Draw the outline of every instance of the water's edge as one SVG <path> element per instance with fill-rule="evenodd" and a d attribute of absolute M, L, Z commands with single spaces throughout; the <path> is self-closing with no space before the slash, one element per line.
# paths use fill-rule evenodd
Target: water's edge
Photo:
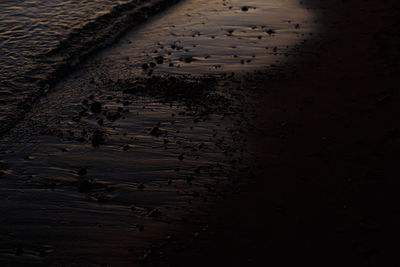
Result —
<path fill-rule="evenodd" d="M 130 29 L 141 24 L 149 18 L 179 2 L 181 0 L 154 0 L 149 2 L 140 0 L 142 1 L 134 1 L 114 7 L 110 12 L 99 17 L 95 20 L 72 32 L 55 48 L 46 54 L 38 57 L 37 64 L 21 78 L 30 86 L 27 94 L 20 102 L 16 103 L 16 110 L 12 112 L 1 121 L 0 136 L 3 136 L 11 130 L 25 115 L 33 106 L 37 99 L 44 95 L 63 77 L 69 73 L 82 61 L 94 53 L 111 45 Z"/>

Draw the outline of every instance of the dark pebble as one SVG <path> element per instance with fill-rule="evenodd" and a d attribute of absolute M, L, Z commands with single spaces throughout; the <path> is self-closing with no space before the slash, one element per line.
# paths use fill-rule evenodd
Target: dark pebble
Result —
<path fill-rule="evenodd" d="M 24 249 L 22 248 L 17 248 L 15 254 L 18 255 L 22 255 L 24 253 Z"/>
<path fill-rule="evenodd" d="M 122 115 L 118 112 L 108 112 L 106 116 L 108 120 L 112 121 L 113 122 L 120 118 L 121 116 Z"/>
<path fill-rule="evenodd" d="M 92 143 L 93 147 L 98 147 L 106 142 L 105 141 L 105 140 L 103 132 L 99 130 L 96 130 L 93 134 L 91 140 L 92 138 Z"/>
<path fill-rule="evenodd" d="M 156 126 L 155 128 L 154 126 L 150 132 L 150 134 L 158 137 L 159 136 L 163 133 L 162 132 L 159 128 L 159 127 Z"/>
<path fill-rule="evenodd" d="M 78 191 L 81 192 L 86 192 L 90 191 L 93 185 L 93 182 L 90 180 L 85 180 L 81 182 L 78 186 Z"/>
<path fill-rule="evenodd" d="M 270 29 L 266 31 L 268 32 L 267 33 L 270 35 L 275 33 L 275 31 L 271 29 Z"/>
<path fill-rule="evenodd" d="M 91 104 L 90 109 L 93 113 L 100 113 L 102 110 L 102 106 L 100 102 L 95 102 Z"/>
<path fill-rule="evenodd" d="M 147 215 L 150 217 L 159 217 L 163 214 L 157 209 L 154 209 Z"/>
<path fill-rule="evenodd" d="M 80 176 L 86 175 L 87 173 L 87 172 L 86 168 L 82 167 L 77 171 L 77 174 Z"/>
<path fill-rule="evenodd" d="M 241 10 L 245 12 L 248 11 L 248 7 L 247 6 L 243 6 Z"/>
<path fill-rule="evenodd" d="M 136 187 L 140 190 L 144 190 L 145 187 L 144 184 L 140 184 Z"/>

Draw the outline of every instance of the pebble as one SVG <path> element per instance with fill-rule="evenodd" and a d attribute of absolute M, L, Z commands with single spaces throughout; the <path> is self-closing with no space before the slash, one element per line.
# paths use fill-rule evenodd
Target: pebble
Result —
<path fill-rule="evenodd" d="M 269 35 L 273 34 L 276 32 L 274 30 L 270 29 L 266 31 Z"/>
<path fill-rule="evenodd" d="M 101 103 L 96 101 L 97 102 L 93 102 L 90 107 L 91 112 L 96 113 L 100 113 L 102 111 L 102 107 Z"/>
<path fill-rule="evenodd" d="M 105 141 L 105 140 L 103 132 L 99 130 L 96 130 L 93 134 L 91 139 L 92 141 L 93 148 L 94 147 L 98 147 L 106 142 Z"/>
<path fill-rule="evenodd" d="M 86 175 L 87 173 L 87 172 L 86 168 L 82 167 L 77 171 L 77 174 L 80 176 Z"/>
<path fill-rule="evenodd" d="M 91 190 L 89 189 L 91 189 L 93 185 L 93 181 L 91 180 L 85 180 L 81 182 L 78 186 L 78 191 L 81 192 L 87 192 Z"/>

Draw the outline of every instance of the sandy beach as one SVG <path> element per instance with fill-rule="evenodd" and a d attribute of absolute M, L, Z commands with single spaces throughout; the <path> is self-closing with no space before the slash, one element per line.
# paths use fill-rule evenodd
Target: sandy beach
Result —
<path fill-rule="evenodd" d="M 281 5 L 276 1 L 244 5 L 238 0 L 208 6 L 206 1 L 185 1 L 128 32 L 114 44 L 78 64 L 36 101 L 29 112 L 1 139 L 0 176 L 0 230 L 4 233 L 0 247 L 0 263 L 5 266 L 276 266 L 303 264 L 319 266 L 399 266 L 396 255 L 398 248 L 400 211 L 398 190 L 400 140 L 398 78 L 400 56 L 398 35 L 394 34 L 399 27 L 399 4 L 392 0 L 378 2 L 369 0 L 287 1 Z M 230 22 L 236 16 L 242 17 L 242 21 Z"/>
<path fill-rule="evenodd" d="M 258 156 L 255 177 L 241 180 L 239 188 L 213 207 L 208 215 L 200 218 L 208 227 L 196 237 L 186 233 L 185 238 L 150 261 L 149 266 L 269 266 L 290 266 L 294 264 L 314 266 L 398 266 L 397 252 L 399 235 L 399 187 L 397 162 L 399 158 L 399 122 L 395 114 L 399 113 L 398 76 L 399 67 L 398 36 L 393 36 L 393 30 L 400 25 L 397 15 L 400 7 L 395 1 L 311 1 L 303 1 L 303 5 L 315 12 L 318 23 L 323 29 L 320 34 L 305 43 L 282 72 L 259 75 L 247 85 L 257 87 L 262 96 L 257 109 L 256 127 L 261 132 L 250 134 L 249 148 Z"/>

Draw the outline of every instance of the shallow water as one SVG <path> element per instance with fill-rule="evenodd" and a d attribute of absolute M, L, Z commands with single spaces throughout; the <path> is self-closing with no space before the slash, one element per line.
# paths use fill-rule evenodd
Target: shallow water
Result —
<path fill-rule="evenodd" d="M 93 20 L 97 17 L 108 12 L 113 7 L 130 1 L 128 0 L 86 0 L 82 1 L 66 0 L 32 0 L 28 1 L 0 1 L 0 45 L 1 49 L 0 60 L 1 71 L 0 78 L 4 87 L 5 81 L 11 81 L 34 63 L 35 57 L 48 51 L 56 46 L 72 30 L 81 26 Z"/>

